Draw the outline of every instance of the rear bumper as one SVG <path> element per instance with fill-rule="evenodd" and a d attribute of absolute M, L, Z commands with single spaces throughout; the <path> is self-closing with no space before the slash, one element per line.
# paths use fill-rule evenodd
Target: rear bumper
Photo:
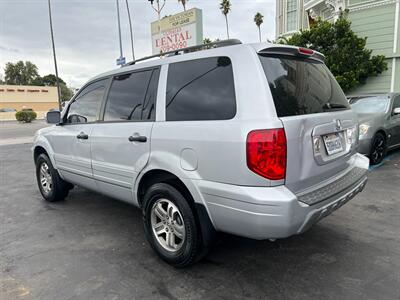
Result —
<path fill-rule="evenodd" d="M 314 224 L 346 203 L 362 191 L 366 184 L 369 160 L 358 153 L 353 165 L 340 176 L 338 180 L 356 168 L 362 170 L 362 174 L 351 182 L 343 189 L 315 204 L 311 205 L 299 201 L 299 197 L 284 186 L 270 187 L 250 187 L 231 185 L 200 180 L 197 184 L 216 230 L 234 234 L 254 239 L 283 238 L 306 231 Z"/>

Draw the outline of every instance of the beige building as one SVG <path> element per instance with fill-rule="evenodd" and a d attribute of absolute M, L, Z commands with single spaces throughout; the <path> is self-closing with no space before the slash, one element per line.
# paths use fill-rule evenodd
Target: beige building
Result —
<path fill-rule="evenodd" d="M 38 118 L 42 118 L 47 111 L 54 108 L 58 108 L 57 93 L 57 87 L 39 86 L 30 86 L 8 85 L 0 85 L 0 109 L 5 108 L 10 108 L 18 111 L 24 109 L 32 109 L 38 114 Z M 4 113 L 0 112 L 0 119 L 12 119 L 16 113 Z"/>

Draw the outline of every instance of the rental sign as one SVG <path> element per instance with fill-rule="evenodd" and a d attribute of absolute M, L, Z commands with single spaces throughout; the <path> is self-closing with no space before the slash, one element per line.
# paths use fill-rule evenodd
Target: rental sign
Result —
<path fill-rule="evenodd" d="M 200 9 L 194 8 L 187 11 L 163 18 L 159 21 L 151 22 L 152 44 L 152 48 L 153 54 L 157 54 L 161 53 L 198 45 L 203 44 L 203 35 L 202 12 Z"/>

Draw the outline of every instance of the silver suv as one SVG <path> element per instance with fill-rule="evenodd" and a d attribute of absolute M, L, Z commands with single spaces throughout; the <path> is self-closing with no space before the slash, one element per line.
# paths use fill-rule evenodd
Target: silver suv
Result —
<path fill-rule="evenodd" d="M 367 180 L 368 159 L 357 153 L 358 133 L 357 119 L 335 79 L 324 64 L 322 55 L 309 49 L 269 44 L 243 44 L 233 40 L 206 46 L 208 49 L 191 48 L 171 53 L 164 53 L 163 59 L 148 59 L 139 64 L 133 62 L 117 70 L 102 74 L 89 81 L 74 97 L 61 114 L 55 111 L 47 113 L 47 121 L 57 125 L 39 130 L 34 141 L 33 152 L 39 189 L 46 201 L 56 201 L 64 199 L 73 185 L 78 185 L 130 203 L 142 209 L 145 233 L 151 246 L 163 260 L 177 267 L 183 267 L 193 263 L 204 255 L 211 246 L 215 233 L 220 231 L 254 239 L 276 239 L 302 233 L 351 199 L 364 188 Z"/>

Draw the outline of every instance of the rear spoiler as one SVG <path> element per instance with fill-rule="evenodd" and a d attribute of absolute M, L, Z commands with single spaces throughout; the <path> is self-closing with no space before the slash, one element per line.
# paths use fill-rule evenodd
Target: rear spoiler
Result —
<path fill-rule="evenodd" d="M 311 49 L 300 47 L 283 47 L 275 46 L 273 47 L 266 48 L 264 49 L 259 51 L 258 53 L 262 55 L 262 54 L 273 55 L 285 55 L 302 57 L 306 57 L 318 60 L 319 61 L 324 63 L 325 61 L 325 56 L 321 53 L 318 52 Z"/>

